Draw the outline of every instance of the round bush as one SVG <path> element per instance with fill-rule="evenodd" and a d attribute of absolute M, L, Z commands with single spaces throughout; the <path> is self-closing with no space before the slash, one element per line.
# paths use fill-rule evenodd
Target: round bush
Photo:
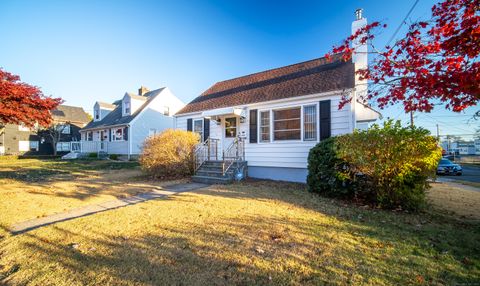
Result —
<path fill-rule="evenodd" d="M 157 178 L 176 178 L 188 176 L 193 174 L 193 153 L 195 146 L 199 141 L 199 137 L 198 134 L 192 132 L 180 130 L 168 129 L 161 133 L 146 139 L 139 160 L 143 171 Z"/>
<path fill-rule="evenodd" d="M 395 123 L 391 120 L 384 123 L 383 127 L 376 125 L 365 131 L 358 131 L 321 142 L 309 152 L 309 175 L 307 181 L 310 190 L 332 196 L 343 196 L 365 200 L 384 208 L 395 208 L 399 207 L 413 210 L 421 208 L 425 205 L 425 192 L 428 187 L 428 178 L 435 175 L 436 167 L 441 156 L 441 150 L 435 138 L 430 135 L 429 131 L 421 128 L 402 127 L 399 121 Z"/>

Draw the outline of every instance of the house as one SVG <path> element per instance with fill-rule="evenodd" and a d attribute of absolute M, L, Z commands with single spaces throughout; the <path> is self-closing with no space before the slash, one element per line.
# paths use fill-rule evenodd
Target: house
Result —
<path fill-rule="evenodd" d="M 186 105 L 180 100 L 166 87 L 161 88 L 151 91 L 144 87 L 140 87 L 138 94 L 126 93 L 122 99 L 118 100 L 111 104 L 100 102 L 96 102 L 94 106 L 94 111 L 93 120 L 80 131 L 81 135 L 81 142 L 78 151 L 82 153 L 103 152 L 110 154 L 128 155 L 128 157 L 140 154 L 144 140 L 148 137 L 169 128 L 173 128 L 173 119 L 172 115 L 182 108 Z"/>
<path fill-rule="evenodd" d="M 307 159 L 310 149 L 322 140 L 332 136 L 353 132 L 354 129 L 364 129 L 381 115 L 361 101 L 359 97 L 366 92 L 367 83 L 356 78 L 355 71 L 367 65 L 367 46 L 359 46 L 358 51 L 349 62 L 341 61 L 341 55 L 335 55 L 331 61 L 321 58 L 256 73 L 216 83 L 180 110 L 175 116 L 175 128 L 196 132 L 200 135 L 202 142 L 195 151 L 195 175 L 193 179 L 197 181 L 220 182 L 230 182 L 235 175 L 240 178 L 248 173 L 248 177 L 299 182 L 305 182 L 307 175 Z M 358 10 L 356 19 L 352 25 L 352 34 L 368 23 Z M 339 111 L 338 107 L 342 96 L 352 97 L 352 102 Z"/>
<path fill-rule="evenodd" d="M 20 125 L 10 124 L 6 124 L 1 135 L 0 148 L 0 154 L 13 154 L 50 155 L 54 153 L 54 144 L 57 152 L 69 152 L 71 149 L 71 142 L 80 141 L 80 135 L 79 130 L 85 126 L 90 120 L 88 114 L 80 107 L 64 105 L 59 105 L 56 109 L 51 112 L 53 120 L 50 130 L 57 130 L 58 134 L 54 143 L 48 131 L 40 131 L 35 128 L 30 128 Z"/>

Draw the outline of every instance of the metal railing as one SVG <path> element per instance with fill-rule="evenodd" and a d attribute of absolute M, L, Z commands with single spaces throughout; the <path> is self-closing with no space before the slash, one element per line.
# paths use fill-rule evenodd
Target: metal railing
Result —
<path fill-rule="evenodd" d="M 212 160 L 218 160 L 218 145 L 219 139 L 209 138 L 203 142 L 198 144 L 195 149 L 194 152 L 194 171 L 196 172 L 205 161 Z"/>
<path fill-rule="evenodd" d="M 227 174 L 226 173 L 233 164 L 238 161 L 244 161 L 245 159 L 245 142 L 244 138 L 238 137 L 234 139 L 234 140 L 223 152 L 223 175 Z"/>

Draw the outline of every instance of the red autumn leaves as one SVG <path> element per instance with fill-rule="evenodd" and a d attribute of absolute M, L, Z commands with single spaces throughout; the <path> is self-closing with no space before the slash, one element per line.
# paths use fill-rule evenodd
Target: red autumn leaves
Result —
<path fill-rule="evenodd" d="M 60 98 L 45 97 L 39 88 L 20 81 L 20 77 L 0 69 L 0 124 L 5 124 L 9 123 L 18 124 L 22 124 L 29 127 L 33 127 L 37 123 L 42 126 L 47 126 L 51 123 L 52 119 L 50 111 L 56 108 L 62 101 Z"/>
<path fill-rule="evenodd" d="M 373 45 L 374 30 L 380 27 L 380 22 L 375 22 L 359 30 L 353 35 L 344 40 L 342 44 L 333 48 L 332 53 L 343 53 L 344 60 L 350 60 L 356 49 L 351 44 L 356 41 L 369 44 L 371 48 L 369 53 L 375 55 L 368 68 L 356 71 L 360 78 L 369 80 L 371 84 L 365 100 L 374 99 L 380 108 L 399 102 L 403 104 L 405 111 L 431 111 L 436 103 L 443 102 L 446 108 L 458 112 L 470 106 L 476 105 L 480 99 L 480 65 L 479 61 L 480 53 L 480 0 L 447 0 L 432 7 L 432 17 L 430 21 L 417 22 L 410 25 L 405 36 L 399 40 L 392 46 L 379 49 Z M 349 102 L 349 98 L 344 98 L 341 103 L 341 107 Z"/>

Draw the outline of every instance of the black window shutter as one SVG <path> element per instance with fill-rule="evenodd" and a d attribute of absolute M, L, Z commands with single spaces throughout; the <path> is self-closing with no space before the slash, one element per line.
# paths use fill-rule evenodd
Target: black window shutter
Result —
<path fill-rule="evenodd" d="M 124 130 L 123 137 L 125 141 L 128 140 L 128 127 L 125 127 Z"/>
<path fill-rule="evenodd" d="M 210 135 L 210 119 L 204 118 L 204 135 L 203 133 L 204 138 L 203 139 L 204 141 L 208 139 Z"/>
<path fill-rule="evenodd" d="M 111 132 L 112 134 L 111 130 L 112 131 L 111 129 L 107 129 L 108 131 L 109 137 L 109 141 L 113 141 L 112 140 L 111 136 L 112 138 L 111 134 L 112 136 Z"/>
<path fill-rule="evenodd" d="M 257 118 L 258 118 L 256 109 L 252 110 L 250 110 L 249 123 L 249 142 L 252 143 L 257 143 L 258 132 L 257 131 Z"/>
<path fill-rule="evenodd" d="M 190 119 L 187 119 L 187 131 L 192 131 L 192 118 L 188 118 Z"/>
<path fill-rule="evenodd" d="M 328 138 L 331 137 L 331 100 L 323 100 L 325 101 L 320 101 L 320 110 L 319 114 L 320 126 L 320 140 L 323 140 Z"/>

